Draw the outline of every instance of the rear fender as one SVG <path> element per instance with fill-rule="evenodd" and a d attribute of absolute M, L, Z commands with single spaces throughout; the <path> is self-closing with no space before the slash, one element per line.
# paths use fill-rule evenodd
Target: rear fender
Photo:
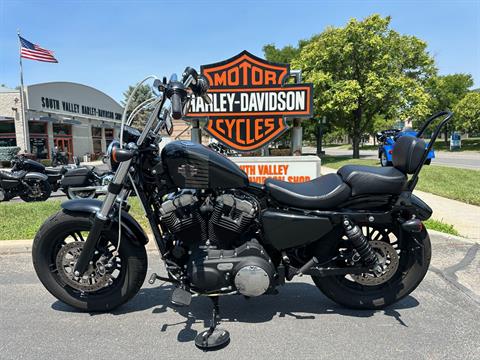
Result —
<path fill-rule="evenodd" d="M 433 210 L 422 200 L 415 195 L 411 193 L 410 201 L 416 212 L 416 217 L 421 220 L 424 221 L 428 220 L 431 216 L 433 212 Z"/>
<path fill-rule="evenodd" d="M 127 237 L 135 246 L 143 246 L 147 244 L 149 240 L 139 223 L 129 214 L 126 211 L 122 211 L 122 231 L 128 235 Z M 79 213 L 94 214 L 99 211 L 102 205 L 102 201 L 94 199 L 74 199 L 62 203 L 61 206 L 66 212 Z M 112 226 L 118 225 L 118 219 L 112 220 Z"/>
<path fill-rule="evenodd" d="M 33 180 L 48 181 L 48 177 L 44 174 L 36 172 L 30 172 L 26 174 L 23 179 L 26 180 Z"/>

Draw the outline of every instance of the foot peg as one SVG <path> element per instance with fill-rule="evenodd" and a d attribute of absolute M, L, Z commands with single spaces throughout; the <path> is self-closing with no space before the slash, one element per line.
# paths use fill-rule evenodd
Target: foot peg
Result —
<path fill-rule="evenodd" d="M 189 306 L 191 302 L 192 297 L 191 293 L 179 287 L 176 287 L 172 293 L 171 299 L 171 303 L 174 305 L 179 306 Z"/>
<path fill-rule="evenodd" d="M 301 277 L 306 272 L 315 266 L 319 264 L 319 262 L 317 258 L 316 257 L 312 257 L 312 259 L 310 260 L 305 264 L 297 271 L 297 275 Z"/>
<path fill-rule="evenodd" d="M 155 282 L 159 277 L 156 273 L 152 273 L 152 274 L 149 279 L 148 282 L 149 284 L 153 285 Z"/>

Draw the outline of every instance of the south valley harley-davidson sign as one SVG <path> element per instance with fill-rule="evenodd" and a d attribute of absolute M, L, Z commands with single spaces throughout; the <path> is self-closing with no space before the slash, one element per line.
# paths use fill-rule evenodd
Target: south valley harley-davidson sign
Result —
<path fill-rule="evenodd" d="M 234 57 L 218 63 L 202 66 L 201 71 L 210 83 L 209 95 L 211 99 L 211 104 L 206 104 L 200 97 L 192 100 L 188 118 L 201 118 L 208 117 L 206 129 L 213 137 L 233 149 L 244 152 L 259 149 L 278 137 L 287 130 L 286 117 L 312 117 L 312 109 L 313 89 L 311 84 L 289 84 L 283 83 L 289 78 L 289 65 L 272 63 L 255 56 L 246 51 L 244 51 Z"/>

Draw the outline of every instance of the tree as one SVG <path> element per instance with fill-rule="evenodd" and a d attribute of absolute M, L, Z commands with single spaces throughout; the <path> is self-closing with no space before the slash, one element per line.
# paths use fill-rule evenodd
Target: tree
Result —
<path fill-rule="evenodd" d="M 138 106 L 143 102 L 153 97 L 154 96 L 150 86 L 144 84 L 139 87 L 134 96 L 129 106 L 127 113 L 127 117 L 130 116 L 131 112 Z M 132 126 L 142 130 L 150 113 L 143 111 L 138 114 L 133 121 Z M 136 86 L 130 86 L 123 94 L 125 99 L 120 103 L 125 107 L 129 97 L 132 93 Z"/>
<path fill-rule="evenodd" d="M 456 129 L 469 133 L 480 133 L 480 93 L 476 92 L 470 92 L 463 97 L 463 99 L 458 102 L 453 109 L 454 113 L 454 118 Z"/>
<path fill-rule="evenodd" d="M 303 46 L 309 42 L 304 40 L 300 40 L 297 47 L 291 46 L 293 45 L 288 45 L 282 48 L 278 48 L 273 44 L 268 44 L 263 46 L 263 50 L 264 54 L 266 60 L 277 63 L 290 64 L 294 58 L 298 56 Z"/>
<path fill-rule="evenodd" d="M 305 80 L 314 83 L 314 98 L 315 112 L 320 116 L 326 115 L 328 120 L 338 127 L 345 128 L 353 142 L 353 158 L 359 158 L 359 147 L 361 136 L 369 130 L 376 115 L 382 115 L 389 118 L 425 116 L 428 112 L 429 95 L 424 88 L 425 83 L 436 71 L 433 60 L 426 50 L 426 43 L 414 36 L 402 35 L 389 28 L 390 17 L 383 18 L 379 15 L 372 15 L 361 21 L 352 18 L 344 28 L 329 27 L 322 33 L 313 37 L 304 44 L 299 53 L 292 61 L 292 67 L 302 69 Z"/>
<path fill-rule="evenodd" d="M 379 114 L 378 114 L 373 117 L 373 120 L 367 130 L 368 134 L 373 137 L 375 144 L 376 138 L 376 134 L 381 131 L 384 130 L 390 129 L 394 126 L 396 121 L 393 119 L 387 119 L 383 116 Z"/>
<path fill-rule="evenodd" d="M 431 98 L 429 106 L 432 114 L 444 110 L 453 110 L 457 103 L 468 93 L 468 89 L 473 86 L 473 80 L 471 74 L 452 74 L 448 75 L 432 77 L 427 83 L 427 90 L 430 94 Z M 446 126 L 444 129 L 445 138 L 445 142 L 448 142 L 448 129 Z M 431 126 L 435 126 L 441 120 L 439 119 Z"/>

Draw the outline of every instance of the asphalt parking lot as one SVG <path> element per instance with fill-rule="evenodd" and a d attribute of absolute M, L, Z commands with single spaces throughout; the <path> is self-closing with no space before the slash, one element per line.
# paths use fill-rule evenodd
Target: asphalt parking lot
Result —
<path fill-rule="evenodd" d="M 211 304 L 207 298 L 194 298 L 189 308 L 176 308 L 169 304 L 171 286 L 145 283 L 138 295 L 130 302 L 112 313 L 102 314 L 79 313 L 53 298 L 41 285 L 34 274 L 29 253 L 0 255 L 0 353 L 2 359 L 49 359 L 54 358 L 83 359 L 87 358 L 142 359 L 224 359 L 228 358 L 243 359 L 345 359 L 349 358 L 362 359 L 383 358 L 404 359 L 480 359 L 480 258 L 479 245 L 472 242 L 463 242 L 443 236 L 433 236 L 433 259 L 431 269 L 422 284 L 408 297 L 391 307 L 381 311 L 353 311 L 337 306 L 322 295 L 309 279 L 303 278 L 280 288 L 280 295 L 264 296 L 247 300 L 239 296 L 223 297 L 220 302 L 222 326 L 231 333 L 231 343 L 225 348 L 215 352 L 204 353 L 196 348 L 193 341 L 196 334 L 209 324 Z M 147 277 L 154 271 L 158 272 L 161 268 L 157 254 L 149 251 L 150 266 Z"/>

